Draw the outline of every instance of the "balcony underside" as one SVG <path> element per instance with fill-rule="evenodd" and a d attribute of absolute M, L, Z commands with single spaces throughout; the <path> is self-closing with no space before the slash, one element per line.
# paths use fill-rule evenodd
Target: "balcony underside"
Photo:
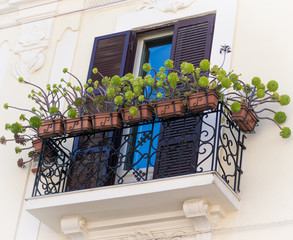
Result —
<path fill-rule="evenodd" d="M 55 231 L 60 232 L 60 222 L 63 217 L 77 215 L 81 216 L 91 223 L 98 222 L 101 227 L 105 221 L 112 221 L 123 218 L 130 218 L 155 214 L 162 214 L 179 211 L 182 211 L 183 201 L 191 199 L 205 199 L 211 205 L 220 205 L 225 211 L 230 212 L 238 209 L 239 199 L 235 193 L 222 179 L 218 174 L 214 172 L 209 173 L 195 174 L 135 183 L 124 185 L 118 185 L 72 192 L 58 194 L 47 196 L 43 196 L 26 199 L 26 210 L 36 217 L 43 223 Z"/>

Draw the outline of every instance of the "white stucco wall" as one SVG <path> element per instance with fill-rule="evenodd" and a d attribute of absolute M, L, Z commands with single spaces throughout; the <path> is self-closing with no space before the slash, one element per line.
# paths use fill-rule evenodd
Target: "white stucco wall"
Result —
<path fill-rule="evenodd" d="M 155 9 L 136 11 L 143 1 L 128 1 L 82 11 L 75 11 L 84 7 L 90 7 L 95 5 L 93 0 L 92 5 L 87 1 L 72 0 L 46 5 L 41 8 L 44 13 L 40 15 L 40 8 L 30 8 L 30 11 L 17 11 L 12 3 L 7 8 L 9 1 L 0 1 L 0 9 L 7 9 L 11 12 L 0 15 L 0 106 L 7 102 L 16 105 L 27 106 L 26 98 L 29 88 L 21 87 L 15 76 L 15 63 L 19 60 L 24 60 L 21 53 L 29 49 L 23 48 L 19 52 L 19 42 L 22 27 L 19 23 L 36 20 L 34 14 L 49 17 L 56 15 L 48 29 L 48 37 L 44 37 L 36 43 L 31 44 L 36 50 L 40 48 L 45 57 L 43 65 L 36 69 L 22 67 L 21 71 L 28 70 L 30 81 L 45 85 L 49 82 L 55 81 L 63 67 L 67 67 L 84 82 L 86 78 L 94 37 L 112 33 L 132 28 L 138 28 L 150 25 L 198 15 L 208 12 L 214 12 L 222 8 L 226 8 L 229 15 L 229 8 L 237 9 L 236 21 L 232 23 L 227 22 L 223 17 L 219 25 L 223 28 L 217 30 L 223 34 L 226 25 L 230 27 L 235 25 L 235 35 L 228 36 L 230 31 L 225 35 L 216 35 L 213 45 L 212 61 L 217 62 L 218 46 L 222 44 L 221 39 L 227 39 L 228 43 L 232 45 L 231 68 L 238 73 L 242 73 L 242 79 L 249 81 L 254 76 L 259 76 L 265 82 L 275 79 L 279 81 L 280 93 L 288 93 L 293 100 L 293 82 L 291 78 L 291 68 L 293 52 L 293 39 L 292 16 L 293 2 L 288 0 L 237 0 L 210 1 L 195 0 L 190 6 L 175 13 L 171 12 L 161 12 Z M 292 139 L 283 140 L 278 135 L 279 129 L 269 122 L 261 122 L 260 126 L 256 128 L 256 134 L 248 135 L 245 144 L 248 149 L 244 151 L 242 168 L 244 172 L 241 179 L 241 191 L 239 195 L 241 199 L 239 211 L 227 214 L 226 218 L 220 223 L 215 232 L 215 240 L 230 240 L 259 239 L 274 240 L 278 238 L 287 240 L 292 239 L 293 231 L 293 183 Z M 0 239 L 38 240 L 61 239 L 66 239 L 62 234 L 53 232 L 45 226 L 32 218 L 23 211 L 24 197 L 30 195 L 33 178 L 28 169 L 19 169 L 16 165 L 17 156 L 14 152 L 14 146 L 7 143 L 7 147 L 0 146 L 0 170 L 1 200 Z M 4 131 L 4 123 L 13 121 L 19 114 L 11 110 L 7 111 L 0 107 L 0 133 L 7 135 Z M 283 108 L 288 114 L 287 125 L 293 128 L 293 104 Z M 18 4 L 19 8 L 31 7 L 27 1 L 20 1 L 25 5 Z M 30 1 L 34 4 L 47 1 Z M 149 230 L 147 223 L 143 228 Z M 173 222 L 174 226 L 179 223 Z M 63 45 L 65 49 L 63 54 Z"/>

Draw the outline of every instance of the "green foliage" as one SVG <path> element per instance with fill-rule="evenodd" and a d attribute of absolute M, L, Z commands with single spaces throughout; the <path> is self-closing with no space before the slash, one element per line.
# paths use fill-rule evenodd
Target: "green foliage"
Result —
<path fill-rule="evenodd" d="M 160 92 L 158 92 L 157 95 L 158 98 L 162 98 L 163 96 L 164 95 Z"/>
<path fill-rule="evenodd" d="M 50 115 L 52 115 L 57 114 L 59 110 L 58 107 L 54 106 L 53 106 L 51 107 L 50 107 L 49 111 Z"/>
<path fill-rule="evenodd" d="M 209 60 L 205 59 L 204 59 L 200 62 L 200 66 L 199 64 L 201 70 L 205 71 L 209 71 L 210 67 L 210 63 Z"/>
<path fill-rule="evenodd" d="M 133 98 L 135 94 L 131 91 L 127 91 L 125 94 L 125 98 L 129 101 L 131 101 Z"/>
<path fill-rule="evenodd" d="M 121 105 L 123 101 L 123 97 L 121 96 L 116 96 L 114 99 L 114 103 L 119 106 L 120 105 Z"/>
<path fill-rule="evenodd" d="M 166 68 L 173 68 L 173 61 L 169 59 L 167 60 L 166 60 L 164 64 Z"/>
<path fill-rule="evenodd" d="M 254 77 L 251 81 L 252 85 L 255 86 L 259 86 L 257 85 L 261 84 L 261 79 L 258 77 Z"/>
<path fill-rule="evenodd" d="M 200 79 L 198 81 L 199 86 L 204 87 L 208 86 L 209 82 L 208 78 L 204 76 L 200 77 Z"/>
<path fill-rule="evenodd" d="M 290 97 L 287 95 L 281 95 L 279 99 L 280 103 L 280 105 L 285 106 L 283 105 L 288 105 L 290 102 Z"/>
<path fill-rule="evenodd" d="M 274 119 L 277 123 L 281 124 L 285 122 L 287 118 L 286 114 L 283 112 L 280 111 L 276 113 L 274 117 Z"/>
<path fill-rule="evenodd" d="M 236 83 L 238 80 L 238 75 L 233 73 L 234 74 L 230 74 L 229 77 L 233 83 Z"/>
<path fill-rule="evenodd" d="M 15 153 L 17 154 L 22 152 L 22 149 L 21 148 L 17 146 L 16 148 L 15 146 Z"/>
<path fill-rule="evenodd" d="M 97 68 L 93 68 L 92 71 L 93 74 L 97 74 L 98 73 L 98 69 Z"/>
<path fill-rule="evenodd" d="M 286 127 L 283 127 L 280 133 L 280 136 L 283 138 L 289 138 L 291 136 L 291 132 L 290 128 Z"/>
<path fill-rule="evenodd" d="M 74 109 L 69 109 L 67 114 L 69 118 L 76 118 L 78 115 L 77 111 Z"/>
<path fill-rule="evenodd" d="M 21 133 L 23 133 L 25 131 L 22 126 L 23 125 L 17 122 L 16 122 L 12 124 L 11 123 L 10 130 L 11 132 L 16 135 L 16 134 Z"/>
<path fill-rule="evenodd" d="M 23 77 L 19 77 L 18 80 L 19 83 L 22 83 L 24 81 Z"/>
<path fill-rule="evenodd" d="M 145 63 L 143 66 L 143 71 L 148 72 L 151 70 L 151 67 L 149 63 Z"/>
<path fill-rule="evenodd" d="M 19 118 L 19 120 L 24 121 L 26 120 L 25 115 L 23 114 L 21 114 Z"/>
<path fill-rule="evenodd" d="M 36 116 L 32 116 L 29 121 L 29 125 L 33 128 L 38 128 L 42 125 L 43 121 L 39 118 L 41 117 Z"/>
<path fill-rule="evenodd" d="M 229 88 L 231 86 L 232 82 L 230 78 L 225 78 L 221 81 L 221 85 L 226 88 Z"/>
<path fill-rule="evenodd" d="M 67 73 L 68 71 L 68 69 L 67 68 L 63 68 L 63 73 Z"/>
<path fill-rule="evenodd" d="M 113 87 L 119 87 L 120 86 L 122 81 L 120 77 L 117 75 L 116 75 L 112 77 L 110 81 L 110 86 Z"/>
<path fill-rule="evenodd" d="M 180 67 L 181 68 L 181 72 L 184 74 L 189 74 L 193 72 L 194 72 L 195 69 L 193 64 L 187 62 L 183 62 Z"/>
<path fill-rule="evenodd" d="M 236 101 L 231 104 L 231 108 L 232 112 L 235 112 L 236 113 L 240 111 L 241 109 L 241 104 L 237 101 Z"/>
<path fill-rule="evenodd" d="M 9 106 L 8 103 L 5 103 L 4 105 L 4 109 L 6 109 L 7 110 Z"/>
<path fill-rule="evenodd" d="M 264 98 L 265 94 L 265 91 L 262 89 L 258 89 L 256 93 L 256 96 L 259 98 Z"/>
<path fill-rule="evenodd" d="M 137 115 L 138 111 L 138 109 L 134 106 L 133 106 L 129 108 L 129 113 L 133 116 Z"/>
<path fill-rule="evenodd" d="M 274 92 L 278 90 L 278 83 L 274 80 L 270 80 L 272 81 L 269 81 L 267 85 L 267 90 L 268 88 L 269 92 Z"/>

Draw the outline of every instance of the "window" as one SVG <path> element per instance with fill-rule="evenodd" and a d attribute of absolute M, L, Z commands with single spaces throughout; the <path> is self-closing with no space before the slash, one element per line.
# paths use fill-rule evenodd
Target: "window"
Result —
<path fill-rule="evenodd" d="M 211 14 L 193 19 L 177 22 L 151 29 L 147 29 L 139 31 L 128 31 L 95 38 L 88 76 L 94 80 L 100 80 L 98 75 L 91 75 L 92 68 L 97 67 L 102 74 L 106 76 L 112 76 L 119 73 L 120 77 L 128 72 L 138 71 L 143 63 L 149 61 L 154 65 L 152 62 L 157 60 L 156 53 L 160 55 L 165 52 L 164 57 L 160 58 L 159 67 L 169 57 L 174 60 L 174 67 L 179 68 L 182 62 L 187 61 L 193 63 L 196 67 L 203 58 L 209 59 L 212 41 L 215 15 Z M 200 124 L 193 124 L 201 120 L 193 118 L 182 120 L 176 120 L 170 128 L 164 134 L 164 138 L 160 136 L 157 140 L 157 154 L 150 160 L 154 162 L 153 178 L 160 178 L 186 174 L 195 171 L 191 166 L 196 166 L 198 146 L 198 142 L 193 140 L 195 136 L 199 138 Z M 93 146 L 87 146 L 96 152 L 98 157 L 94 157 L 96 162 L 94 171 L 96 174 L 109 176 L 109 178 L 100 183 L 94 182 L 96 178 L 93 177 L 93 183 L 85 186 L 80 187 L 84 188 L 107 185 L 117 182 L 109 172 L 107 165 L 104 161 L 105 157 L 109 153 L 109 149 Z M 123 160 L 126 165 L 119 169 L 125 170 L 130 166 L 140 168 L 144 167 L 144 161 L 139 160 L 139 156 L 134 153 Z M 144 128 L 132 128 L 133 134 L 132 145 L 136 147 L 139 134 L 149 126 L 144 126 Z M 109 133 L 109 137 L 113 137 L 117 138 L 116 144 L 119 144 L 123 141 L 122 132 L 118 130 Z M 183 125 L 188 133 L 185 137 L 184 144 L 178 134 Z M 73 190 L 81 186 L 73 186 L 69 181 L 67 185 L 67 189 Z M 178 162 L 178 155 L 184 156 L 184 162 Z M 76 167 L 71 169 L 72 175 L 79 169 Z M 78 179 L 87 178 L 90 176 L 80 176 L 79 174 Z M 165 128 L 159 124 L 156 128 Z M 97 146 L 99 146 L 99 137 L 97 137 Z M 124 149 L 128 148 L 132 146 L 128 144 Z M 79 161 L 77 156 L 75 161 Z M 172 144 L 169 143 L 172 138 Z M 115 158 L 109 161 L 115 161 Z M 140 43 L 144 40 L 144 44 Z"/>

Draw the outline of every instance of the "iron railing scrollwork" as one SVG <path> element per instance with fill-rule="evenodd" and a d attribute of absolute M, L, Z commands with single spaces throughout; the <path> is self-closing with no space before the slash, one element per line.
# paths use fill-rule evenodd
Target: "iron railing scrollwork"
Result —
<path fill-rule="evenodd" d="M 235 192 L 240 191 L 240 182 L 243 149 L 245 149 L 244 142 L 245 136 L 232 120 L 230 112 L 220 103 L 217 109 L 193 114 L 188 114 L 183 117 L 165 120 L 154 118 L 150 121 L 133 125 L 124 125 L 122 129 L 116 131 L 95 131 L 83 134 L 53 138 L 43 140 L 43 144 L 33 190 L 33 196 L 37 196 L 84 189 L 100 187 L 111 185 L 145 181 L 160 178 L 208 172 L 217 172 L 222 178 Z"/>

